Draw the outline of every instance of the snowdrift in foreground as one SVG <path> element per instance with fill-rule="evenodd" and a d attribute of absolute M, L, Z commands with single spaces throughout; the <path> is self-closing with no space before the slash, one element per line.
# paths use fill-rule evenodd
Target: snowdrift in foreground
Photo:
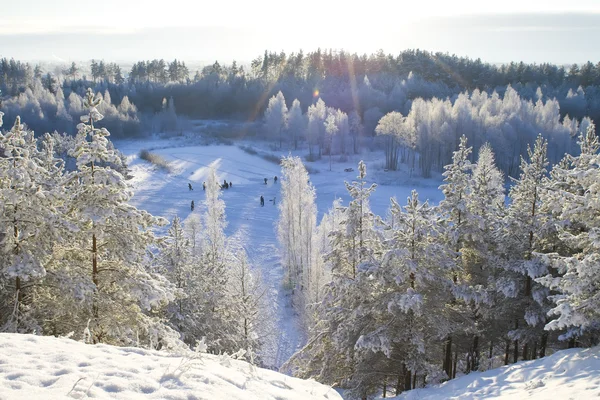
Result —
<path fill-rule="evenodd" d="M 502 399 L 567 399 L 575 400 L 596 398 L 600 397 L 600 346 L 589 349 L 573 349 L 560 351 L 548 357 L 532 361 L 522 362 L 480 373 L 473 373 L 456 379 L 436 387 L 414 390 L 399 396 L 395 399 L 410 400 L 483 399 L 495 398 Z"/>
<path fill-rule="evenodd" d="M 47 400 L 71 398 L 77 399 L 90 398 L 107 399 L 212 399 L 286 399 L 295 400 L 324 399 L 342 399 L 333 389 L 315 382 L 292 378 L 273 371 L 253 367 L 248 363 L 214 355 L 190 353 L 189 357 L 170 356 L 166 353 L 135 348 L 122 348 L 105 345 L 87 345 L 68 339 L 15 334 L 0 334 L 0 399 L 43 399 Z"/>

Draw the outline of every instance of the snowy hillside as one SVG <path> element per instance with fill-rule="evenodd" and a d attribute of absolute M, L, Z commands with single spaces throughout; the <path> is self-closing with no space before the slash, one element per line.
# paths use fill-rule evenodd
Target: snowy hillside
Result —
<path fill-rule="evenodd" d="M 395 398 L 405 400 L 485 399 L 495 398 L 500 399 L 571 399 L 576 400 L 596 398 L 600 397 L 600 346 L 589 349 L 573 349 L 560 351 L 548 357 L 532 361 L 522 362 L 512 365 L 480 373 L 473 373 L 450 381 L 437 387 L 413 390 Z"/>
<path fill-rule="evenodd" d="M 313 381 L 305 381 L 283 375 L 273 371 L 253 367 L 247 363 L 229 358 L 190 352 L 188 357 L 171 356 L 164 352 L 144 350 L 139 348 L 122 348 L 105 345 L 88 345 L 68 339 L 18 334 L 0 334 L 0 400 L 21 399 L 43 399 L 47 400 L 71 398 L 76 399 L 90 398 L 107 399 L 227 399 L 288 399 L 292 400 L 341 399 L 335 390 Z"/>

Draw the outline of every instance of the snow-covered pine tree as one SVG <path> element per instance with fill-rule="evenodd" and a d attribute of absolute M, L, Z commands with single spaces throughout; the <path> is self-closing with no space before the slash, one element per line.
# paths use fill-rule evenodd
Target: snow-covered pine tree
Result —
<path fill-rule="evenodd" d="M 544 210 L 549 211 L 556 222 L 560 241 L 557 252 L 543 256 L 538 254 L 544 262 L 550 262 L 559 275 L 547 275 L 536 280 L 557 293 L 549 298 L 556 304 L 550 314 L 556 317 L 545 326 L 549 330 L 567 329 L 560 339 L 570 339 L 573 346 L 576 340 L 583 340 L 587 337 L 592 343 L 596 341 L 600 330 L 600 257 L 600 153 L 600 142 L 596 135 L 594 125 L 590 125 L 585 133 L 579 137 L 580 155 L 575 157 L 569 155 L 559 164 L 552 169 L 548 186 L 543 193 L 542 199 Z"/>
<path fill-rule="evenodd" d="M 469 298 L 465 305 L 465 310 L 468 314 L 473 326 L 472 333 L 466 332 L 467 353 L 466 372 L 479 369 L 480 347 L 482 343 L 497 342 L 498 330 L 494 323 L 497 317 L 495 297 L 492 292 L 499 262 L 499 244 L 501 220 L 505 213 L 504 200 L 504 177 L 495 164 L 494 154 L 489 144 L 484 144 L 479 150 L 477 162 L 472 169 L 472 175 L 470 183 L 471 190 L 466 197 L 466 214 L 470 217 L 463 221 L 465 228 L 465 235 L 460 249 L 461 253 L 461 262 L 463 269 L 462 281 L 468 288 Z"/>
<path fill-rule="evenodd" d="M 0 135 L 0 144 L 3 154 L 0 158 L 0 202 L 2 238 L 0 250 L 3 259 L 0 280 L 3 287 L 1 321 L 4 331 L 23 332 L 42 331 L 40 323 L 34 316 L 36 309 L 34 290 L 46 273 L 46 263 L 49 261 L 53 245 L 61 238 L 58 233 L 60 224 L 57 220 L 60 214 L 57 210 L 59 205 L 60 187 L 51 186 L 51 182 L 59 182 L 61 171 L 49 165 L 50 170 L 46 169 L 40 153 L 37 148 L 37 142 L 32 131 L 28 131 L 18 116 L 11 130 Z"/>
<path fill-rule="evenodd" d="M 270 323 L 272 316 L 268 315 L 267 296 L 267 289 L 262 283 L 262 279 L 258 271 L 251 271 L 245 251 L 240 250 L 233 257 L 229 271 L 228 293 L 232 308 L 236 330 L 231 334 L 236 336 L 237 347 L 246 351 L 245 357 L 247 361 L 257 364 L 261 363 L 260 355 L 263 344 L 271 336 L 277 334 Z"/>
<path fill-rule="evenodd" d="M 468 199 L 471 194 L 471 172 L 473 167 L 468 159 L 473 149 L 467 146 L 467 138 L 463 135 L 460 139 L 459 148 L 453 153 L 453 163 L 444 167 L 445 171 L 443 174 L 445 183 L 439 187 L 444 196 L 438 207 L 438 211 L 446 229 L 444 241 L 449 249 L 455 253 L 455 265 L 453 281 L 458 284 L 455 293 L 456 297 L 469 302 L 472 298 L 472 294 L 468 284 L 464 282 L 464 265 L 461 255 L 461 250 L 466 239 L 470 235 L 468 222 L 470 217 L 467 205 Z M 443 363 L 443 369 L 451 379 L 455 370 L 453 366 L 452 354 L 453 348 L 451 334 L 445 339 L 445 353 Z M 458 313 L 460 308 L 465 309 L 464 304 L 451 303 Z"/>
<path fill-rule="evenodd" d="M 472 190 L 471 185 L 471 173 L 473 166 L 469 161 L 469 157 L 472 151 L 472 147 L 467 147 L 467 138 L 463 135 L 460 140 L 459 149 L 453 153 L 453 163 L 444 167 L 445 171 L 443 174 L 445 183 L 438 188 L 444 193 L 444 198 L 440 203 L 438 208 L 441 217 L 450 228 L 448 232 L 449 247 L 456 252 L 458 257 L 466 235 L 468 235 L 467 226 L 467 222 L 469 218 L 467 203 Z M 456 283 L 460 277 L 456 275 L 454 279 Z"/>
<path fill-rule="evenodd" d="M 360 263 L 372 257 L 374 252 L 381 251 L 375 245 L 380 243 L 382 236 L 374 229 L 376 225 L 381 223 L 380 218 L 370 211 L 369 198 L 376 188 L 376 183 L 366 187 L 366 164 L 361 160 L 358 165 L 359 173 L 358 180 L 351 183 L 345 182 L 346 188 L 352 198 L 351 202 L 343 211 L 345 217 L 341 224 L 340 230 L 332 233 L 332 249 L 327 258 L 331 263 L 333 275 L 352 279 L 356 279 L 357 268 Z"/>
<path fill-rule="evenodd" d="M 549 248 L 546 216 L 541 207 L 548 164 L 547 155 L 547 141 L 539 135 L 533 147 L 528 147 L 528 160 L 521 158 L 521 173 L 519 179 L 514 181 L 514 185 L 509 192 L 510 204 L 503 221 L 502 244 L 503 261 L 499 263 L 501 269 L 495 283 L 496 291 L 504 298 L 497 304 L 497 319 L 506 325 L 502 331 L 509 331 L 509 336 L 513 341 L 513 361 L 517 361 L 519 350 L 519 343 L 523 345 L 523 359 L 532 359 L 538 356 L 537 350 L 539 347 L 539 356 L 544 357 L 549 335 L 543 329 L 547 321 L 547 313 L 549 309 L 548 296 L 550 292 L 535 280 L 548 273 L 548 266 L 539 258 L 533 256 L 535 252 L 547 252 Z M 507 353 L 504 360 L 508 360 Z"/>
<path fill-rule="evenodd" d="M 189 240 L 191 244 L 192 248 L 192 255 L 199 255 L 202 250 L 202 234 L 203 230 L 201 218 L 199 213 L 191 213 L 185 220 L 183 224 L 184 229 L 186 236 Z"/>
<path fill-rule="evenodd" d="M 63 288 L 56 295 L 73 299 L 71 306 L 75 311 L 70 316 L 70 321 L 64 321 L 64 328 L 70 331 L 83 332 L 88 320 L 93 342 L 135 345 L 141 340 L 147 344 L 157 332 L 170 334 L 158 320 L 149 316 L 149 312 L 155 307 L 160 307 L 173 298 L 171 285 L 162 277 L 147 271 L 149 248 L 156 241 L 152 228 L 167 223 L 164 219 L 158 218 L 129 204 L 132 193 L 123 176 L 110 166 L 120 162 L 118 155 L 110 148 L 108 139 L 109 133 L 105 128 L 98 128 L 94 125 L 104 117 L 96 110 L 101 100 L 88 89 L 84 103 L 87 111 L 78 127 L 75 147 L 70 154 L 76 158 L 77 168 L 67 179 L 68 205 L 68 217 L 75 228 L 74 237 L 62 248 L 57 250 L 61 255 L 61 265 L 57 267 L 66 270 L 74 283 L 73 287 Z"/>
<path fill-rule="evenodd" d="M 197 321 L 203 317 L 197 313 L 197 300 L 189 297 L 193 290 L 193 285 L 198 277 L 194 276 L 197 270 L 193 257 L 193 248 L 185 234 L 180 218 L 176 216 L 173 220 L 166 236 L 162 239 L 160 251 L 155 260 L 156 270 L 165 277 L 174 285 L 176 290 L 174 294 L 175 298 L 165 309 L 165 317 L 174 329 L 179 332 L 183 341 L 190 345 L 194 345 L 198 339 L 194 335 Z"/>
<path fill-rule="evenodd" d="M 425 377 L 431 380 L 439 379 L 441 373 L 438 363 L 441 356 L 440 341 L 459 328 L 448 305 L 453 300 L 453 254 L 440 239 L 442 232 L 433 208 L 419 201 L 417 192 L 413 191 L 404 208 L 392 199 L 391 211 L 397 224 L 386 244 L 386 251 L 382 258 L 361 264 L 357 280 L 364 282 L 356 284 L 368 292 L 367 301 L 362 301 L 353 313 L 369 318 L 370 322 L 361 324 L 361 335 L 356 344 L 355 361 L 357 365 L 350 384 L 353 393 L 363 396 L 375 390 L 386 382 L 395 385 L 397 393 L 414 388 L 418 376 L 421 383 Z"/>

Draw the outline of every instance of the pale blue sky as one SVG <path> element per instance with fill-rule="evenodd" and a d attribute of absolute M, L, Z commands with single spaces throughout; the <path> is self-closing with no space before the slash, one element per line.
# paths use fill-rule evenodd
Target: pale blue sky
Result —
<path fill-rule="evenodd" d="M 29 60 L 87 60 L 92 58 L 121 61 L 155 58 L 194 60 L 232 60 L 249 61 L 267 49 L 275 51 L 313 50 L 320 47 L 371 53 L 379 49 L 394 53 L 407 47 L 454 53 L 493 62 L 515 61 L 568 63 L 600 60 L 600 0 L 558 1 L 504 0 L 495 3 L 481 0 L 449 1 L 395 1 L 371 0 L 354 5 L 349 1 L 306 0 L 297 2 L 274 0 L 253 1 L 243 0 L 214 1 L 150 0 L 143 1 L 109 0 L 93 3 L 70 0 L 31 0 L 15 2 L 0 9 L 0 56 Z"/>

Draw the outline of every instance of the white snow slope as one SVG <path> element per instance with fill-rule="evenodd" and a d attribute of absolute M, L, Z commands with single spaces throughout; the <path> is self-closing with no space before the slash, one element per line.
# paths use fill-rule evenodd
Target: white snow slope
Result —
<path fill-rule="evenodd" d="M 227 400 L 231 399 L 292 400 L 342 399 L 336 391 L 314 381 L 307 381 L 289 377 L 273 371 L 256 368 L 245 362 L 234 360 L 226 356 L 217 356 L 190 352 L 186 357 L 170 355 L 164 352 L 104 345 L 88 345 L 68 339 L 20 334 L 0 334 L 0 400 L 26 400 L 82 399 L 86 398 L 111 399 Z"/>
<path fill-rule="evenodd" d="M 401 400 L 434 400 L 467 399 L 546 399 L 577 400 L 597 398 L 600 396 L 600 346 L 589 349 L 572 349 L 560 351 L 550 356 L 536 360 L 523 362 L 483 372 L 473 373 L 447 382 L 435 387 L 413 390 L 392 399 Z"/>

